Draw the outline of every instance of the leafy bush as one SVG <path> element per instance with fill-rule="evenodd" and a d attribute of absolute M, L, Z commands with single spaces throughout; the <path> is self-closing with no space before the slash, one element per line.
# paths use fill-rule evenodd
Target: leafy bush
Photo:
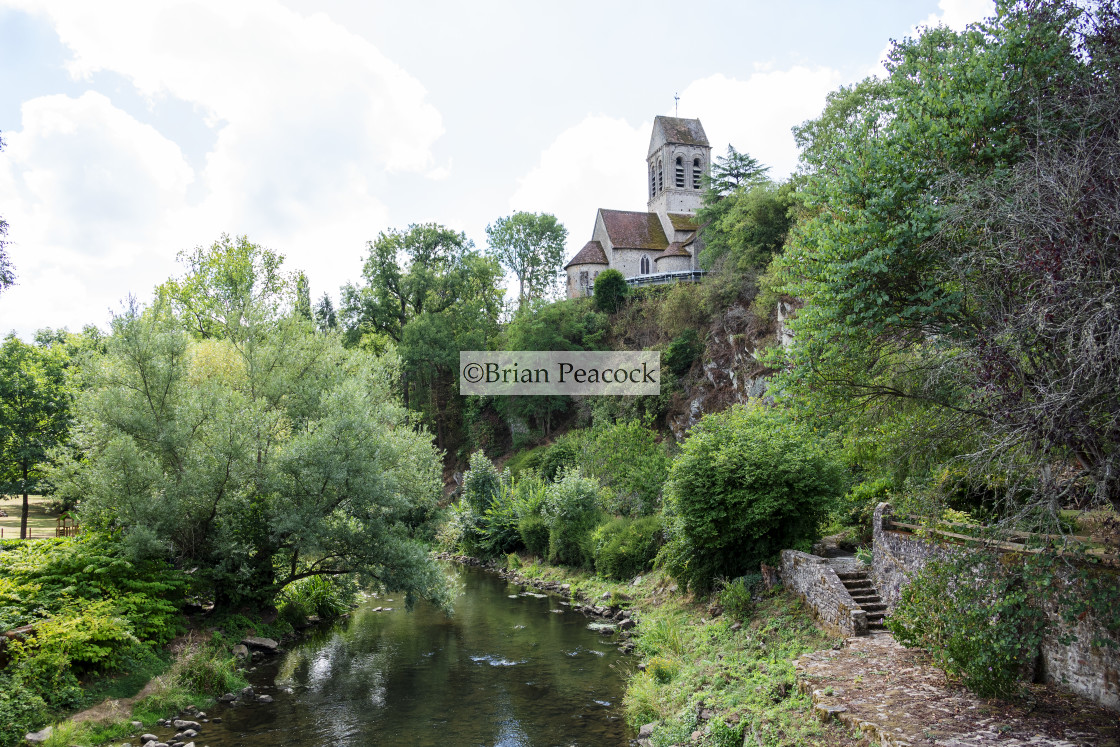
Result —
<path fill-rule="evenodd" d="M 655 515 L 636 519 L 616 518 L 596 528 L 592 536 L 595 570 L 601 576 L 621 581 L 629 579 L 649 569 L 661 544 L 662 534 L 662 523 L 659 516 Z"/>
<path fill-rule="evenodd" d="M 708 591 L 717 577 L 736 577 L 753 569 L 785 548 L 808 547 L 844 487 L 842 466 L 827 452 L 826 445 L 807 427 L 784 418 L 780 413 L 760 405 L 749 407 L 738 406 L 703 418 L 690 434 L 674 464 L 665 491 L 670 540 L 659 556 L 670 574 L 684 586 L 700 591 Z"/>
<path fill-rule="evenodd" d="M 594 302 L 597 310 L 607 313 L 614 313 L 619 309 L 629 292 L 629 288 L 622 273 L 614 269 L 607 269 L 596 276 L 594 283 Z"/>
<path fill-rule="evenodd" d="M 689 328 L 685 330 L 669 344 L 662 356 L 662 362 L 678 377 L 686 374 L 697 358 L 702 354 L 705 346 L 694 329 Z"/>
<path fill-rule="evenodd" d="M 752 615 L 755 609 L 754 595 L 762 588 L 762 574 L 752 573 L 721 584 L 718 595 L 718 600 L 726 615 L 740 621 L 745 621 Z"/>
<path fill-rule="evenodd" d="M 590 545 L 590 535 L 598 522 L 601 512 L 598 483 L 576 471 L 565 472 L 559 481 L 549 486 L 543 512 L 549 523 L 549 561 L 579 567 L 590 567 L 594 561 Z"/>
<path fill-rule="evenodd" d="M 189 641 L 178 653 L 167 675 L 178 686 L 189 693 L 215 696 L 240 689 L 247 684 L 239 670 L 234 657 L 194 641 Z"/>
<path fill-rule="evenodd" d="M 846 526 L 856 527 L 856 540 L 861 543 L 870 542 L 872 535 L 872 520 L 875 508 L 881 502 L 890 500 L 893 484 L 891 480 L 884 478 L 866 480 L 852 487 L 839 503 L 838 507 L 839 519 Z"/>
<path fill-rule="evenodd" d="M 585 437 L 581 455 L 581 465 L 587 474 L 597 479 L 607 490 L 608 499 L 605 508 L 613 513 L 638 516 L 653 514 L 660 505 L 661 492 L 668 474 L 670 463 L 663 446 L 657 440 L 657 433 L 635 420 L 594 427 Z"/>
<path fill-rule="evenodd" d="M 1035 656 L 1045 621 L 1044 613 L 1032 602 L 1020 568 L 1005 562 L 997 554 L 977 551 L 955 553 L 947 558 L 930 561 L 904 588 L 899 604 L 885 623 L 902 645 L 927 649 L 936 664 L 950 674 L 960 677 L 968 688 L 984 696 L 1009 696 L 1018 693 L 1020 672 Z"/>
<path fill-rule="evenodd" d="M 0 746 L 7 747 L 21 743 L 25 734 L 46 720 L 48 711 L 47 703 L 33 688 L 28 686 L 18 674 L 0 671 Z"/>
<path fill-rule="evenodd" d="M 576 468 L 579 464 L 583 440 L 586 436 L 586 431 L 575 430 L 567 433 L 560 437 L 556 441 L 548 450 L 542 459 L 540 467 L 541 475 L 549 482 L 555 481 L 564 471 Z"/>
<path fill-rule="evenodd" d="M 540 515 L 529 515 L 522 517 L 519 521 L 518 528 L 524 547 L 528 552 L 543 558 L 548 556 L 549 550 L 550 525 L 548 519 Z"/>

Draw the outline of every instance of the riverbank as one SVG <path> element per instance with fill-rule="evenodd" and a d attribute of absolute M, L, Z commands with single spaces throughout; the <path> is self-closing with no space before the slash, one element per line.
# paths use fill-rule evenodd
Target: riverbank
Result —
<path fill-rule="evenodd" d="M 657 570 L 626 583 L 611 582 L 580 571 L 544 564 L 529 556 L 509 556 L 506 565 L 481 563 L 472 557 L 448 556 L 452 560 L 483 566 L 510 579 L 568 599 L 573 609 L 612 625 L 618 646 L 633 653 L 624 705 L 626 718 L 642 745 L 661 747 L 679 744 L 737 747 L 743 743 L 776 747 L 800 745 L 851 746 L 867 743 L 857 734 L 834 721 L 823 723 L 814 717 L 811 697 L 797 688 L 794 664 L 800 655 L 841 645 L 843 639 L 821 631 L 798 599 L 779 590 L 758 593 L 749 613 L 738 619 L 706 600 L 680 593 L 672 580 Z"/>

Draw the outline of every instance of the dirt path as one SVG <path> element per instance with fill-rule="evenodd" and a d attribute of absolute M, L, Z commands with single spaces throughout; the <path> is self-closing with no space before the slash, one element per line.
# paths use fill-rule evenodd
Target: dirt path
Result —
<path fill-rule="evenodd" d="M 156 688 L 156 679 L 152 679 L 134 696 L 118 699 L 107 699 L 96 705 L 73 715 L 69 720 L 75 722 L 98 721 L 114 721 L 128 718 L 135 703 L 153 693 Z"/>
<path fill-rule="evenodd" d="M 1077 747 L 1120 747 L 1120 716 L 1079 697 L 1048 686 L 1030 685 L 1029 705 L 980 698 L 960 687 L 948 683 L 942 671 L 931 665 L 921 652 L 901 647 L 888 632 L 848 639 L 845 648 L 802 655 L 797 663 L 799 688 L 811 694 L 818 717 L 836 718 L 886 747 L 898 745 L 963 747 L 979 745 Z"/>

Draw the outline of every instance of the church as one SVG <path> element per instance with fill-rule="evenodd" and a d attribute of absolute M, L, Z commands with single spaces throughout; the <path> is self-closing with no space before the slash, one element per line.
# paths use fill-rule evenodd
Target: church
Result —
<path fill-rule="evenodd" d="M 697 259 L 702 246 L 695 215 L 700 207 L 705 175 L 709 173 L 711 148 L 699 119 L 657 116 L 654 121 L 647 158 L 649 196 L 646 212 L 598 209 L 591 239 L 564 267 L 567 277 L 567 296 L 571 298 L 592 294 L 596 275 L 611 267 L 621 272 L 631 286 L 695 279 L 699 273 Z"/>

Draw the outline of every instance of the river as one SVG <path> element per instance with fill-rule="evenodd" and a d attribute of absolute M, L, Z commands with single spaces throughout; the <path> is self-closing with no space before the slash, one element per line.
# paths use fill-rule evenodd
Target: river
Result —
<path fill-rule="evenodd" d="M 450 617 L 422 601 L 406 612 L 402 597 L 390 594 L 366 600 L 348 619 L 312 633 L 288 651 L 259 663 L 249 677 L 256 692 L 273 696 L 274 702 L 215 706 L 208 715 L 222 718 L 221 724 L 207 723 L 194 741 L 201 747 L 265 746 L 318 747 L 329 745 L 480 745 L 510 747 L 557 745 L 626 745 L 630 735 L 622 717 L 621 700 L 628 660 L 609 639 L 587 629 L 588 619 L 572 611 L 557 597 L 544 595 L 478 569 L 453 566 L 464 589 Z M 373 611 L 378 607 L 393 607 L 392 611 Z"/>

